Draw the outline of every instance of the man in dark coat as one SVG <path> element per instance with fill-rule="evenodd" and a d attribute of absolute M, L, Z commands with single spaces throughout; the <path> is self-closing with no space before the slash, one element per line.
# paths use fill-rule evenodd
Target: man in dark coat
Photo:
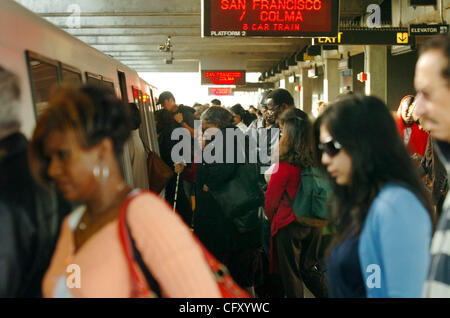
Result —
<path fill-rule="evenodd" d="M 59 227 L 66 212 L 70 211 L 70 206 L 64 204 L 57 200 L 56 196 L 41 188 L 34 182 L 28 166 L 27 147 L 28 143 L 25 137 L 19 132 L 20 126 L 19 114 L 20 104 L 20 91 L 16 76 L 0 67 L 0 243 L 0 297 L 41 297 L 41 281 L 50 262 L 59 232 Z"/>
<path fill-rule="evenodd" d="M 181 163 L 175 163 L 172 159 L 172 148 L 180 141 L 176 140 L 172 140 L 172 132 L 178 128 L 183 128 L 187 130 L 191 137 L 192 150 L 193 146 L 194 128 L 194 114 L 191 108 L 183 105 L 177 106 L 175 102 L 175 98 L 171 92 L 166 91 L 160 94 L 158 100 L 158 104 L 162 105 L 163 109 L 157 111 L 155 115 L 157 124 L 158 139 L 161 158 L 170 168 L 174 169 L 175 173 L 171 180 L 167 183 L 165 190 L 165 200 L 173 206 L 175 199 L 176 184 L 177 178 L 177 173 L 181 173 L 183 169 Z M 186 196 L 182 180 L 180 180 L 178 186 L 176 209 L 186 223 L 191 227 L 192 219 L 192 205 Z M 192 160 L 192 155 L 190 159 Z"/>

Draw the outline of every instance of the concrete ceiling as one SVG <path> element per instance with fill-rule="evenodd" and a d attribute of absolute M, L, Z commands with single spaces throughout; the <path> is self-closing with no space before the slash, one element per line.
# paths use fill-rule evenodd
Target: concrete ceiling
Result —
<path fill-rule="evenodd" d="M 202 57 L 223 56 L 239 59 L 247 59 L 247 72 L 264 72 L 282 59 L 287 57 L 310 43 L 310 39 L 288 39 L 282 38 L 272 39 L 250 38 L 201 38 L 201 0 L 137 0 L 131 1 L 113 0 L 15 0 L 19 3 L 91 46 L 113 57 L 140 72 L 197 72 L 199 68 L 199 61 Z M 341 0 L 341 17 L 348 18 L 359 16 L 366 10 L 365 2 L 372 3 L 380 1 Z M 166 59 L 170 59 L 171 54 L 159 51 L 159 46 L 164 44 L 170 35 L 173 54 L 173 64 L 166 64 Z M 70 27 L 71 15 L 78 7 L 80 11 L 80 26 Z"/>

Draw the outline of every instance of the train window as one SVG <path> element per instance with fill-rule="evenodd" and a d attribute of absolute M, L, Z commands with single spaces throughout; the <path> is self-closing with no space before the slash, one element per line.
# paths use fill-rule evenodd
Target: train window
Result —
<path fill-rule="evenodd" d="M 64 64 L 61 64 L 62 83 L 63 82 L 78 85 L 82 84 L 82 76 L 80 71 L 75 68 L 72 67 Z"/>
<path fill-rule="evenodd" d="M 33 97 L 34 100 L 36 116 L 39 117 L 42 112 L 47 108 L 51 90 L 55 86 L 59 84 L 58 67 L 58 63 L 54 61 L 41 56 L 32 52 L 28 51 L 26 52 Z"/>
<path fill-rule="evenodd" d="M 124 72 L 118 71 L 119 85 L 120 85 L 121 97 L 124 102 L 128 103 L 128 96 L 126 80 L 126 76 Z"/>
<path fill-rule="evenodd" d="M 115 93 L 114 85 L 113 81 L 104 77 L 102 79 L 102 83 L 104 87 L 110 89 Z"/>
<path fill-rule="evenodd" d="M 96 85 L 94 86 L 99 86 L 103 87 L 102 77 L 99 75 L 94 74 L 92 73 L 86 72 L 86 76 L 87 84 Z"/>

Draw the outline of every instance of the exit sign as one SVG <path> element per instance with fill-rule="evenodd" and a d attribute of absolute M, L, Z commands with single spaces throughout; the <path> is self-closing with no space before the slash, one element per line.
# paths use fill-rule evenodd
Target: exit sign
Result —
<path fill-rule="evenodd" d="M 246 70 L 202 70 L 201 75 L 201 84 L 204 85 L 245 85 L 246 81 Z"/>

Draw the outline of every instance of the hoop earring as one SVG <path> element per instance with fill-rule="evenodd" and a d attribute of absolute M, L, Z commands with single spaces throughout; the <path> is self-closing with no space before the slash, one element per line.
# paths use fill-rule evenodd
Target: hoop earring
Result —
<path fill-rule="evenodd" d="M 109 178 L 110 174 L 110 170 L 108 166 L 104 165 L 106 166 L 103 166 L 102 171 L 102 177 L 104 181 Z"/>
<path fill-rule="evenodd" d="M 110 174 L 110 170 L 108 166 L 103 164 L 102 163 L 101 167 L 99 163 L 96 163 L 92 171 L 95 178 L 99 181 L 105 181 L 109 178 Z"/>
<path fill-rule="evenodd" d="M 100 166 L 97 164 L 96 164 L 93 169 L 93 173 L 94 177 L 98 179 L 100 176 Z"/>

